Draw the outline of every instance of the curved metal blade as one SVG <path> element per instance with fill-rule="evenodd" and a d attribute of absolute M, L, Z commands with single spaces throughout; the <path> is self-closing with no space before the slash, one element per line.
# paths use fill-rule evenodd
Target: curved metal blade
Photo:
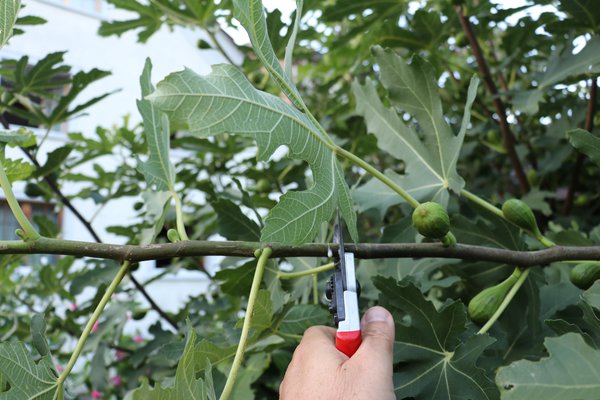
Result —
<path fill-rule="evenodd" d="M 333 237 L 334 243 L 338 244 L 338 256 L 339 260 L 337 260 L 336 273 L 339 266 L 340 275 L 343 285 L 343 289 L 346 290 L 347 289 L 346 280 L 346 272 L 345 253 L 343 237 L 343 221 L 340 215 L 339 207 L 337 210 L 337 222 L 334 229 L 334 235 Z"/>

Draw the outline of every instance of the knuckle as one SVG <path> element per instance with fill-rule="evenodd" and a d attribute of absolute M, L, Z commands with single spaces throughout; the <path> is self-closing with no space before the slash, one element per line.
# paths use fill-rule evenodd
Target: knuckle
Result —
<path fill-rule="evenodd" d="M 303 339 L 308 339 L 315 336 L 322 335 L 323 333 L 323 327 L 319 326 L 311 326 L 304 332 Z"/>

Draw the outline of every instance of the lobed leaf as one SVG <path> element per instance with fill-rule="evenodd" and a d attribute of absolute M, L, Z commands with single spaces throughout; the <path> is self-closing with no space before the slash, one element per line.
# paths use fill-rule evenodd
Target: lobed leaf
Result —
<path fill-rule="evenodd" d="M 145 64 L 140 80 L 142 99 L 137 101 L 137 107 L 142 117 L 145 135 L 149 150 L 149 159 L 145 162 L 138 161 L 138 168 L 143 175 L 148 185 L 155 187 L 157 191 L 174 191 L 174 186 L 175 174 L 174 167 L 169 158 L 170 140 L 170 136 L 169 125 L 167 117 L 161 112 L 149 101 L 144 98 L 154 91 L 151 79 L 152 64 L 149 58 L 147 58 Z"/>
<path fill-rule="evenodd" d="M 72 145 L 67 145 L 56 148 L 47 154 L 46 162 L 35 171 L 34 176 L 37 177 L 42 177 L 46 176 L 55 171 L 61 168 L 73 149 Z"/>
<path fill-rule="evenodd" d="M 114 21 L 102 21 L 98 31 L 99 36 L 108 36 L 113 35 L 120 36 L 127 31 L 142 28 L 138 35 L 138 42 L 145 43 L 153 34 L 159 30 L 162 24 L 162 14 L 157 8 L 152 6 L 152 2 L 148 5 L 138 2 L 133 2 L 126 0 L 107 0 L 111 5 L 137 14 L 140 18 L 133 18 L 128 20 Z"/>
<path fill-rule="evenodd" d="M 590 288 L 583 292 L 582 296 L 583 300 L 596 309 L 600 310 L 600 281 L 596 281 Z"/>
<path fill-rule="evenodd" d="M 379 148 L 405 163 L 405 172 L 402 176 L 386 170 L 386 175 L 401 186 L 418 200 L 435 200 L 443 205 L 447 203 L 449 190 L 459 193 L 465 183 L 456 170 L 456 165 L 470 116 L 470 109 L 476 94 L 478 79 L 473 77 L 470 84 L 462 124 L 458 134 L 454 134 L 444 118 L 436 81 L 427 63 L 419 57 L 413 57 L 412 63 L 408 64 L 392 51 L 375 46 L 372 50 L 380 70 L 382 84 L 388 90 L 390 102 L 397 108 L 412 115 L 418 121 L 420 128 L 419 132 L 405 124 L 394 109 L 386 107 L 380 99 L 375 84 L 368 78 L 363 86 L 355 81 L 352 86 L 357 103 L 356 112 L 364 117 L 369 131 L 377 137 Z M 397 196 L 392 196 L 391 189 L 376 181 L 372 180 L 355 192 L 355 198 L 364 199 L 362 208 L 373 207 L 373 193 L 378 193 L 377 199 L 387 199 L 380 207 L 382 212 L 389 206 L 403 201 Z"/>
<path fill-rule="evenodd" d="M 501 392 L 503 400 L 537 399 L 554 400 L 590 400 L 597 399 L 600 388 L 600 351 L 589 346 L 580 334 L 569 333 L 559 337 L 547 337 L 544 343 L 549 356 L 538 361 L 521 360 L 500 368 L 496 377 L 496 383 Z"/>
<path fill-rule="evenodd" d="M 222 292 L 235 297 L 247 296 L 250 291 L 256 265 L 255 259 L 234 268 L 224 268 L 216 272 L 214 276 L 215 280 L 220 282 L 220 289 Z"/>
<path fill-rule="evenodd" d="M 585 27 L 597 32 L 600 26 L 600 8 L 598 8 L 595 0 L 579 0 L 575 1 L 567 0 L 562 0 L 558 2 L 558 9 L 561 11 L 566 13 L 576 24 L 578 28 Z"/>
<path fill-rule="evenodd" d="M 17 181 L 21 180 L 25 180 L 34 174 L 36 170 L 33 165 L 20 159 L 16 160 L 10 159 L 3 159 L 2 162 L 2 166 L 5 170 L 6 174 L 8 178 L 11 183 Z"/>
<path fill-rule="evenodd" d="M 573 54 L 573 46 L 568 46 L 565 48 L 557 48 L 556 52 L 550 56 L 549 61 L 544 72 L 538 78 L 538 86 L 540 90 L 551 86 L 562 81 L 568 77 L 583 74 L 591 74 L 600 72 L 600 37 L 594 35 L 577 54 Z"/>
<path fill-rule="evenodd" d="M 575 129 L 567 132 L 568 138 L 573 147 L 585 154 L 595 163 L 600 166 L 600 137 L 582 129 Z"/>
<path fill-rule="evenodd" d="M 206 340 L 203 340 L 197 344 L 194 350 L 196 361 L 193 368 L 196 373 L 205 372 L 211 365 L 215 366 L 223 362 L 227 362 L 234 359 L 237 347 L 238 346 L 220 347 Z"/>
<path fill-rule="evenodd" d="M 63 57 L 66 52 L 54 52 L 48 54 L 36 63 L 32 65 L 28 56 L 24 56 L 17 60 L 4 60 L 0 63 L 4 76 L 11 81 L 14 87 L 12 91 L 23 94 L 34 94 L 42 97 L 55 98 L 57 92 L 69 83 L 69 72 L 72 70 L 70 66 L 63 64 Z"/>
<path fill-rule="evenodd" d="M 548 294 L 550 296 L 561 297 L 563 308 L 567 305 L 574 304 L 577 297 L 579 299 L 577 306 L 580 312 L 573 315 L 567 313 L 559 314 L 558 318 L 545 320 L 546 322 L 557 334 L 574 333 L 580 334 L 586 341 L 587 343 L 596 347 L 600 346 L 600 319 L 597 313 L 600 308 L 600 302 L 598 301 L 600 294 L 600 283 L 596 282 L 591 287 L 582 293 L 570 284 L 571 296 L 565 296 L 565 293 L 561 293 L 556 290 Z M 554 317 L 551 314 L 547 317 Z"/>
<path fill-rule="evenodd" d="M 204 379 L 196 379 L 194 366 L 198 363 L 197 359 L 199 354 L 195 350 L 196 332 L 191 326 L 188 330 L 188 335 L 185 347 L 177 368 L 174 383 L 172 387 L 162 387 L 159 382 L 154 388 L 150 387 L 147 381 L 143 382 L 141 387 L 130 393 L 127 397 L 128 400 L 178 400 L 182 399 L 197 400 L 206 400 L 208 397 L 207 388 L 212 388 L 212 376 L 210 373 L 210 363 L 207 364 L 205 371 Z"/>
<path fill-rule="evenodd" d="M 483 245 L 495 248 L 502 248 L 514 250 L 523 250 L 526 248 L 518 228 L 493 213 L 483 213 L 487 218 L 483 219 L 473 220 L 460 215 L 454 216 L 451 221 L 452 229 L 453 232 L 461 243 L 479 245 Z"/>
<path fill-rule="evenodd" d="M 299 304 L 292 306 L 284 315 L 279 325 L 279 331 L 284 334 L 291 334 L 302 335 L 307 328 L 316 325 L 327 325 L 331 319 L 329 312 L 321 306 L 312 304 Z"/>
<path fill-rule="evenodd" d="M 78 105 L 71 107 L 78 95 L 93 83 L 101 79 L 110 75 L 110 72 L 94 68 L 88 71 L 81 71 L 76 73 L 71 80 L 69 91 L 65 95 L 61 96 L 56 106 L 49 115 L 43 117 L 43 124 L 48 127 L 53 126 L 59 123 L 80 115 L 81 112 L 107 97 L 114 92 L 107 92 L 101 95 L 92 98 Z"/>
<path fill-rule="evenodd" d="M 212 202 L 211 205 L 217 214 L 217 221 L 219 228 L 219 234 L 229 240 L 256 241 L 260 239 L 260 229 L 258 225 L 244 214 L 238 206 L 231 201 L 226 199 L 219 199 Z"/>
<path fill-rule="evenodd" d="M 303 0 L 296 0 L 296 14 L 294 23 L 292 31 L 287 45 L 285 49 L 285 56 L 284 60 L 285 72 L 288 77 L 293 81 L 292 68 L 292 58 L 293 50 L 301 20 L 302 14 L 303 4 Z"/>
<path fill-rule="evenodd" d="M 28 130 L 24 128 L 21 128 L 17 130 L 8 130 L 0 129 L 0 147 L 4 148 L 5 145 L 13 146 L 28 147 L 32 146 L 36 143 L 35 136 L 32 131 Z"/>
<path fill-rule="evenodd" d="M 173 195 L 169 192 L 162 191 L 158 192 L 147 190 L 141 193 L 144 201 L 146 211 L 145 214 L 146 220 L 150 222 L 150 227 L 142 229 L 139 235 L 139 241 L 141 245 L 153 243 L 164 226 L 164 221 L 170 207 L 170 200 Z"/>
<path fill-rule="evenodd" d="M 376 277 L 373 282 L 380 291 L 380 304 L 389 309 L 393 313 L 396 324 L 396 336 L 394 350 L 394 360 L 395 366 L 394 382 L 396 396 L 401 399 L 406 397 L 431 400 L 442 399 L 498 399 L 498 393 L 492 382 L 486 377 L 485 372 L 476 365 L 478 359 L 486 348 L 496 340 L 486 335 L 475 335 L 462 342 L 460 338 L 465 332 L 467 320 L 462 302 L 447 303 L 438 310 L 424 298 L 420 290 L 410 283 L 398 283 L 395 279 Z"/>
<path fill-rule="evenodd" d="M 271 304 L 273 312 L 278 312 L 283 308 L 284 304 L 288 302 L 290 298 L 290 294 L 283 289 L 279 275 L 279 266 L 275 260 L 269 260 L 266 265 L 263 277 L 263 281 L 270 293 Z"/>
<path fill-rule="evenodd" d="M 45 318 L 43 314 L 34 314 L 31 319 L 30 327 L 33 345 L 36 350 L 40 356 L 45 356 L 50 355 L 50 349 L 47 341 L 45 336 L 46 328 L 46 322 Z"/>
<path fill-rule="evenodd" d="M 573 54 L 574 46 L 570 43 L 566 46 L 559 46 L 555 50 L 548 58 L 544 71 L 535 74 L 534 78 L 537 82 L 537 87 L 533 89 L 517 92 L 515 98 L 515 106 L 520 110 L 529 114 L 534 114 L 538 112 L 539 108 L 539 104 L 543 99 L 545 92 L 551 87 L 571 77 L 581 75 L 591 75 L 600 71 L 600 37 L 594 35 L 577 54 Z M 586 16 L 590 17 L 590 23 L 594 18 L 589 12 Z"/>
<path fill-rule="evenodd" d="M 234 15 L 246 30 L 248 34 L 254 50 L 256 54 L 262 63 L 267 69 L 277 84 L 295 106 L 301 109 L 305 108 L 302 98 L 290 75 L 285 73 L 274 51 L 268 35 L 266 20 L 263 6 L 261 0 L 234 0 Z M 290 40 L 292 46 L 299 23 L 297 19 Z M 291 56 L 290 44 L 286 50 L 286 58 L 290 60 Z M 299 2 L 298 7 L 297 13 L 301 13 L 301 6 L 302 2 Z"/>
<path fill-rule="evenodd" d="M 201 76 L 188 69 L 170 75 L 158 84 L 156 92 L 146 98 L 158 108 L 167 114 L 173 123 L 185 126 L 193 136 L 204 138 L 227 132 L 240 134 L 255 139 L 259 148 L 258 158 L 265 161 L 281 144 L 288 147 L 292 158 L 306 160 L 312 169 L 314 185 L 307 190 L 300 192 L 288 192 L 281 197 L 279 204 L 271 210 L 262 231 L 261 240 L 298 244 L 306 242 L 315 237 L 321 223 L 330 219 L 338 205 L 353 238 L 357 239 L 356 220 L 348 188 L 340 165 L 327 143 L 323 141 L 318 129 L 306 116 L 277 97 L 256 90 L 238 69 L 230 65 L 215 65 L 209 75 Z"/>
<path fill-rule="evenodd" d="M 382 12 L 401 5 L 401 4 L 394 0 L 378 0 L 376 3 L 371 0 L 356 0 L 351 2 L 343 1 L 337 1 L 329 7 L 324 9 L 323 20 L 328 21 L 340 21 L 348 16 L 362 13 L 366 9 L 373 9 Z"/>
<path fill-rule="evenodd" d="M 0 49 L 4 46 L 12 34 L 13 28 L 17 20 L 18 13 L 21 7 L 21 0 L 3 0 L 0 6 Z"/>
<path fill-rule="evenodd" d="M 252 318 L 251 325 L 250 325 L 254 332 L 253 336 L 256 336 L 265 330 L 270 328 L 272 323 L 272 305 L 270 297 L 270 293 L 268 290 L 260 289 L 256 298 Z M 240 328 L 243 320 L 240 320 Z"/>
<path fill-rule="evenodd" d="M 31 399 L 42 400 L 52 400 L 56 398 L 58 382 L 50 356 L 45 356 L 37 363 L 30 357 L 24 344 L 20 342 L 5 342 L 0 344 L 0 375 L 7 380 L 11 387 L 8 391 L 0 392 L 0 400 L 27 400 Z"/>

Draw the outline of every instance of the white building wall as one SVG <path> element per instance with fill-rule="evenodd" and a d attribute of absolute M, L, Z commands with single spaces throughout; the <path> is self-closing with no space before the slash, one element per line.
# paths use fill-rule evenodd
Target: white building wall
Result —
<path fill-rule="evenodd" d="M 141 121 L 136 106 L 136 100 L 140 97 L 139 78 L 146 58 L 150 57 L 153 63 L 153 80 L 155 84 L 166 75 L 187 66 L 199 73 L 209 73 L 211 64 L 226 62 L 220 54 L 211 50 L 200 51 L 196 45 L 199 38 L 206 38 L 204 33 L 198 30 L 176 28 L 172 31 L 164 27 L 144 44 L 137 43 L 137 33 L 129 31 L 121 36 L 104 38 L 96 35 L 102 19 L 123 19 L 132 16 L 103 3 L 101 12 L 82 12 L 80 6 L 93 0 L 79 0 L 66 6 L 67 0 L 23 0 L 24 8 L 20 14 L 41 16 L 49 22 L 43 25 L 25 27 L 25 34 L 13 37 L 5 48 L 0 51 L 0 57 L 18 58 L 27 54 L 33 63 L 51 52 L 66 50 L 65 63 L 73 66 L 72 73 L 97 68 L 110 71 L 112 75 L 92 84 L 76 101 L 81 102 L 109 91 L 120 90 L 88 109 L 86 115 L 68 122 L 66 131 L 92 134 L 97 126 L 109 127 L 114 124 L 120 124 L 123 115 L 130 114 L 132 123 Z M 149 286 L 148 290 L 166 310 L 176 310 L 179 304 L 191 294 L 201 292 L 207 283 L 199 281 L 199 273 L 183 272 Z M 124 239 L 104 232 L 107 226 L 134 223 L 132 204 L 137 200 L 132 198 L 113 201 L 99 213 L 93 222 L 93 227 L 105 242 L 122 243 Z M 76 240 L 93 240 L 84 228 L 66 208 L 64 212 L 62 238 Z M 44 153 L 65 143 L 66 137 L 62 132 L 53 132 L 40 152 L 40 161 L 44 161 Z M 94 202 L 75 199 L 73 204 L 88 219 L 98 210 Z M 142 282 L 156 273 L 152 263 L 146 263 L 135 274 Z M 241 57 L 226 39 L 222 44 L 236 58 Z M 114 162 L 114 169 L 121 167 L 114 158 L 106 163 Z M 22 185 L 14 187 L 18 196 L 22 191 Z M 15 157 L 21 156 L 17 150 L 8 155 Z M 64 188 L 65 193 L 74 192 L 68 186 Z M 108 165 L 103 164 L 104 169 L 111 169 Z"/>

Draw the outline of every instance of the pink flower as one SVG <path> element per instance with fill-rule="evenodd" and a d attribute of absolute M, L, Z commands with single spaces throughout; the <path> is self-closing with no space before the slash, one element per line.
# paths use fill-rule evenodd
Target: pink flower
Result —
<path fill-rule="evenodd" d="M 113 377 L 112 376 L 111 381 L 114 386 L 118 386 L 122 384 L 123 383 L 122 378 L 118 375 L 117 375 Z"/>
<path fill-rule="evenodd" d="M 133 339 L 135 343 L 140 343 L 144 342 L 144 341 L 143 337 L 142 337 L 138 335 L 135 335 Z"/>
<path fill-rule="evenodd" d="M 127 355 L 126 352 L 119 350 L 117 350 L 116 353 L 116 357 L 118 361 L 119 361 L 123 360 L 126 356 Z"/>
<path fill-rule="evenodd" d="M 99 321 L 96 321 L 93 325 L 91 332 L 93 333 L 97 331 L 99 327 Z"/>
<path fill-rule="evenodd" d="M 93 390 L 91 393 L 91 397 L 94 399 L 101 399 L 103 397 L 102 393 L 96 390 Z"/>
<path fill-rule="evenodd" d="M 60 373 L 63 371 L 63 367 L 59 364 L 56 364 L 55 367 L 56 367 L 56 371 Z"/>
<path fill-rule="evenodd" d="M 78 307 L 76 303 L 70 303 L 68 307 L 71 311 L 73 311 L 77 310 Z"/>

